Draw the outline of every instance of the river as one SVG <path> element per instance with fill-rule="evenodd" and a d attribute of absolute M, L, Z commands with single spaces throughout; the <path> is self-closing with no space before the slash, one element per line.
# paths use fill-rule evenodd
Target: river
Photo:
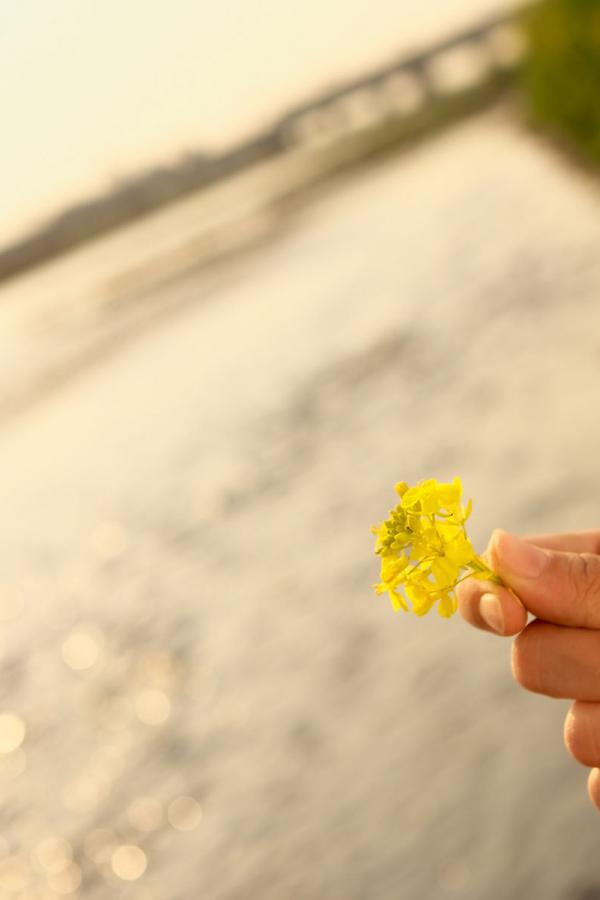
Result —
<path fill-rule="evenodd" d="M 481 546 L 496 524 L 519 531 L 598 526 L 600 357 L 600 199 L 590 183 L 520 129 L 504 109 L 460 125 L 414 153 L 365 170 L 312 198 L 263 249 L 214 270 L 189 273 L 161 288 L 180 297 L 171 314 L 119 346 L 3 427 L 0 436 L 2 519 L 2 710 L 16 720 L 0 719 L 2 785 L 0 890 L 22 898 L 72 896 L 142 900 L 422 900 L 426 898 L 584 900 L 600 896 L 599 819 L 585 795 L 585 773 L 561 746 L 565 704 L 524 693 L 510 677 L 508 642 L 472 630 L 460 621 L 398 615 L 370 590 L 377 573 L 369 528 L 393 502 L 394 481 L 460 475 L 474 503 L 472 537 Z"/>

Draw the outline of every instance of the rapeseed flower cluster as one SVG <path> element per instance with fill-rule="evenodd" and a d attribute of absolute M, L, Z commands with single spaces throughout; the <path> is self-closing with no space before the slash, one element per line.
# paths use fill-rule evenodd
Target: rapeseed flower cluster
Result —
<path fill-rule="evenodd" d="M 457 601 L 454 591 L 457 584 L 468 577 L 500 581 L 474 549 L 467 536 L 465 524 L 472 510 L 471 500 L 464 508 L 461 501 L 462 487 L 459 477 L 451 483 L 441 483 L 434 479 L 425 480 L 410 488 L 405 482 L 398 483 L 395 488 L 400 500 L 383 523 L 371 529 L 377 538 L 375 552 L 381 559 L 381 580 L 374 588 L 379 595 L 387 592 L 395 609 L 409 610 L 408 600 L 417 616 L 425 615 L 437 602 L 439 615 L 449 618 L 457 611 Z"/>

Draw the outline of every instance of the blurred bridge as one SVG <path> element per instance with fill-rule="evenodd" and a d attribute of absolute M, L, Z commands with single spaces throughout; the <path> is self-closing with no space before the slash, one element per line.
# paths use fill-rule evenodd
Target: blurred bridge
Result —
<path fill-rule="evenodd" d="M 277 122 L 272 135 L 284 147 L 315 139 L 339 136 L 341 132 L 390 116 L 411 115 L 432 100 L 440 100 L 449 95 L 476 87 L 498 75 L 503 75 L 515 68 L 524 56 L 524 42 L 519 28 L 520 12 L 495 16 L 426 48 L 377 69 L 366 75 L 338 85 L 293 108 Z"/>
<path fill-rule="evenodd" d="M 492 18 L 435 44 L 319 94 L 293 108 L 262 132 L 218 155 L 197 153 L 171 166 L 161 166 L 134 177 L 103 194 L 73 206 L 47 221 L 34 232 L 12 244 L 0 249 L 0 282 L 43 262 L 91 239 L 260 162 L 279 156 L 294 147 L 333 142 L 348 134 L 391 121 L 400 127 L 383 142 L 391 145 L 422 130 L 419 113 L 448 120 L 461 114 L 459 106 L 445 101 L 452 98 L 479 97 L 479 108 L 489 99 L 486 86 L 501 87 L 509 82 L 508 76 L 522 58 L 524 50 L 519 24 L 521 12 L 514 12 Z M 373 151 L 373 146 L 367 146 L 355 155 L 360 159 Z"/>

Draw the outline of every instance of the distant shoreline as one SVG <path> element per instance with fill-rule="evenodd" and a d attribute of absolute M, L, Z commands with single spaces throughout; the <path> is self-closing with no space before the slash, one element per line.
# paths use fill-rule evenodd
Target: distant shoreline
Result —
<path fill-rule="evenodd" d="M 427 68 L 438 56 L 484 41 L 496 30 L 516 23 L 519 14 L 509 13 L 478 24 L 419 52 L 387 64 L 352 81 L 334 87 L 292 109 L 263 132 L 218 156 L 196 152 L 169 167 L 158 167 L 131 178 L 115 188 L 70 207 L 29 234 L 0 250 L 0 284 L 114 229 L 137 219 L 258 163 L 283 154 L 298 143 L 298 126 L 312 117 L 339 118 L 342 104 L 361 92 L 381 92 L 389 81 L 400 75 L 419 81 L 424 98 L 418 109 L 402 113 L 383 112 L 369 127 L 344 131 L 344 123 L 333 126 L 342 129 L 341 136 L 335 132 L 322 177 L 328 177 L 334 171 L 393 147 L 409 144 L 434 128 L 481 108 L 511 83 L 512 66 L 490 64 L 489 71 L 465 89 L 451 92 L 439 92 L 430 86 Z"/>

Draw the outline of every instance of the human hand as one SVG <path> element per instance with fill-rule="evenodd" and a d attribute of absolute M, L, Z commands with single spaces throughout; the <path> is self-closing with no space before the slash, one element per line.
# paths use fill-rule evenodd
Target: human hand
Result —
<path fill-rule="evenodd" d="M 569 751 L 581 764 L 592 768 L 588 781 L 590 799 L 600 810 L 600 531 L 537 535 L 522 539 L 496 529 L 484 554 L 494 571 L 501 576 L 506 586 L 469 579 L 458 586 L 459 611 L 465 620 L 475 627 L 505 636 L 518 635 L 513 643 L 512 668 L 515 679 L 526 689 L 552 697 L 575 700 L 565 720 L 564 738 Z M 529 612 L 536 618 L 527 624 Z"/>

